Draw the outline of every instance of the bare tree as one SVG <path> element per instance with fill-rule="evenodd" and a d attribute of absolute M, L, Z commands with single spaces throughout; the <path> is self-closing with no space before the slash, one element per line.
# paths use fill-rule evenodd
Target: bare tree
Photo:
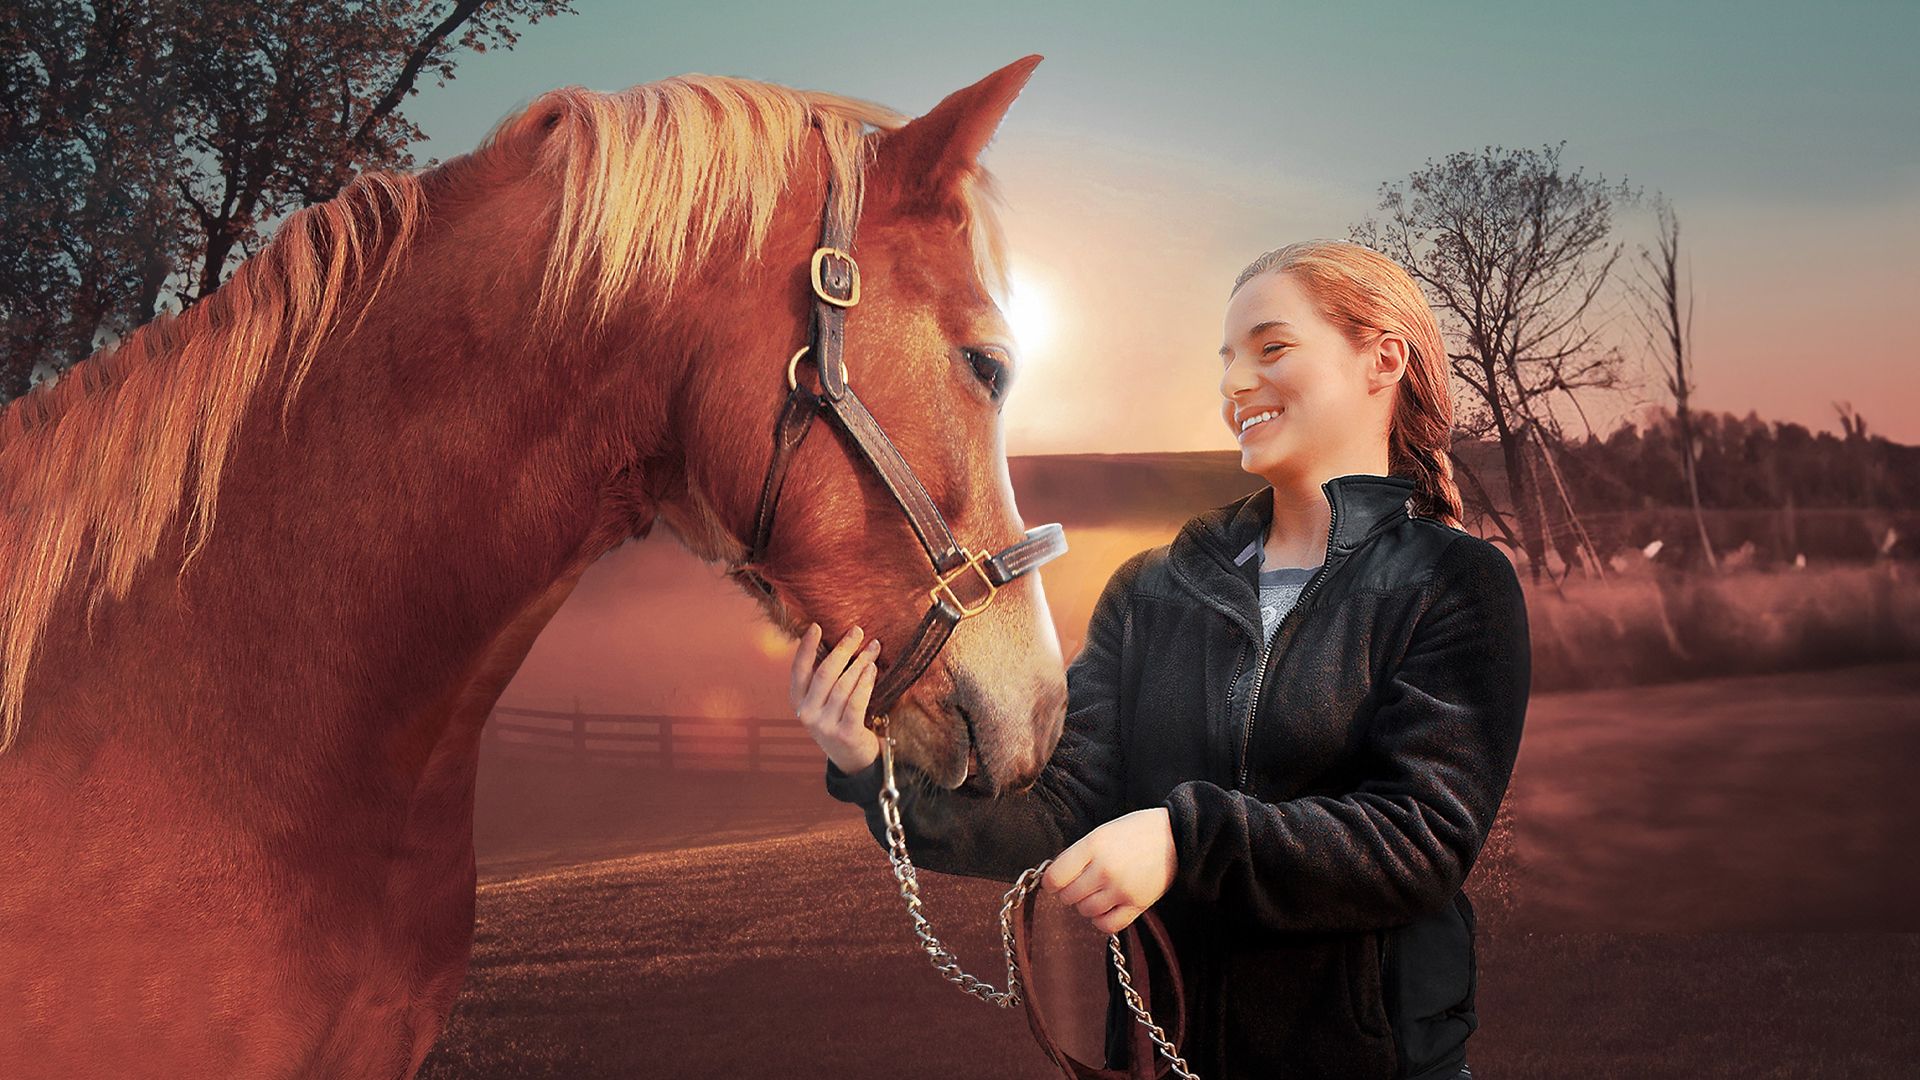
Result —
<path fill-rule="evenodd" d="M 1551 405 L 1562 400 L 1580 414 L 1581 393 L 1620 387 L 1622 356 L 1601 341 L 1601 298 L 1622 248 L 1611 239 L 1614 205 L 1638 198 L 1630 188 L 1562 168 L 1561 145 L 1514 151 L 1489 146 L 1478 152 L 1457 152 L 1381 189 L 1382 220 L 1369 219 L 1350 230 L 1351 238 L 1397 260 L 1420 282 L 1459 351 L 1450 354 L 1454 372 L 1469 390 L 1455 423 L 1458 439 L 1496 439 L 1502 453 L 1510 516 L 1491 504 L 1481 508 L 1511 542 L 1527 551 L 1536 582 L 1544 569 L 1548 524 L 1525 508 L 1544 505 L 1540 494 L 1532 492 L 1526 442 L 1533 439 L 1543 455 L 1565 440 Z M 1455 468 L 1469 479 L 1467 491 L 1486 491 L 1467 463 L 1454 455 Z"/>
<path fill-rule="evenodd" d="M 1690 368 L 1692 361 L 1691 332 L 1693 309 L 1693 294 L 1690 276 L 1682 299 L 1680 260 L 1680 228 L 1677 215 L 1670 202 L 1657 194 L 1652 198 L 1658 220 L 1657 252 L 1641 247 L 1640 256 L 1645 268 L 1637 271 L 1634 295 L 1637 302 L 1635 316 L 1647 338 L 1650 352 L 1662 366 L 1666 390 L 1673 397 L 1679 440 L 1679 455 L 1705 561 L 1715 572 L 1720 568 L 1703 515 L 1698 482 L 1698 455 L 1689 398 L 1694 388 Z"/>
<path fill-rule="evenodd" d="M 1848 471 L 1855 481 L 1854 501 L 1856 505 L 1869 508 L 1880 507 L 1886 484 L 1884 461 L 1877 451 L 1885 439 L 1869 436 L 1867 420 L 1849 401 L 1833 402 L 1842 427 L 1845 458 L 1850 467 Z"/>

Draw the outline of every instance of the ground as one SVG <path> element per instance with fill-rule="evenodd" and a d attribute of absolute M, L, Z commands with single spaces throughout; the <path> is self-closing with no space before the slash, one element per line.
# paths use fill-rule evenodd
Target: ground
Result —
<path fill-rule="evenodd" d="M 1920 910 L 1908 831 L 1919 817 L 1920 663 L 1534 697 L 1510 799 L 1512 842 L 1484 858 L 1467 885 L 1485 915 L 1479 945 L 1481 1026 L 1468 1045 L 1476 1075 L 1494 1077 L 1906 1077 L 1920 1058 Z M 477 828 L 484 866 L 472 971 L 445 1033 L 420 1073 L 429 1077 L 1054 1077 L 1019 1010 L 998 1010 L 946 984 L 917 950 L 886 859 L 853 808 L 827 798 L 818 772 L 790 775 L 632 773 L 546 785 L 535 768 L 490 761 Z M 1096 1054 L 1103 938 L 1043 901 L 1040 992 L 1076 1057 Z M 923 893 L 937 932 L 977 977 L 1004 984 L 995 917 L 1003 884 L 922 872 Z"/>

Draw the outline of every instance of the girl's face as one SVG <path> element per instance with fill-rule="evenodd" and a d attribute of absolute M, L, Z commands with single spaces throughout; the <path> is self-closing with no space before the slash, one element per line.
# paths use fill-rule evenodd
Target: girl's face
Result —
<path fill-rule="evenodd" d="M 1397 335 L 1382 335 L 1397 344 L 1385 346 L 1379 336 L 1357 351 L 1335 325 L 1327 321 L 1290 274 L 1268 271 L 1246 282 L 1232 298 L 1225 315 L 1222 360 L 1222 417 L 1240 444 L 1242 470 L 1265 477 L 1277 487 L 1293 487 L 1343 473 L 1372 471 L 1384 448 L 1394 388 L 1404 363 L 1395 364 L 1390 356 L 1404 346 Z"/>

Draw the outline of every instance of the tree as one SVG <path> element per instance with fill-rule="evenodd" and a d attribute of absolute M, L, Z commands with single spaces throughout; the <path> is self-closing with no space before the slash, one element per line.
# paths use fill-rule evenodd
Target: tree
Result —
<path fill-rule="evenodd" d="M 1879 452 L 1887 444 L 1885 439 L 1868 435 L 1868 422 L 1848 400 L 1832 403 L 1840 421 L 1844 442 L 1843 456 L 1847 469 L 1857 483 L 1852 505 L 1875 507 L 1880 505 L 1887 486 L 1885 465 Z"/>
<path fill-rule="evenodd" d="M 570 0 L 400 0 L 343 6 L 282 0 L 98 0 L 27 0 L 0 31 L 0 216 L 7 239 L 0 257 L 0 401 L 28 389 L 37 370 L 56 372 L 152 318 L 168 301 L 183 309 L 217 288 L 234 265 L 257 249 L 269 224 L 297 208 L 332 198 L 358 170 L 411 168 L 411 145 L 425 136 L 400 110 L 425 73 L 450 82 L 459 54 L 514 45 L 520 23 L 571 12 Z"/>
<path fill-rule="evenodd" d="M 175 109 L 170 83 L 159 76 L 167 55 L 152 43 L 161 32 L 150 6 L 101 4 L 89 12 L 76 5 L 27 4 L 0 26 L 0 102 L 0 218 L 5 227 L 0 252 L 0 305 L 6 317 L 0 347 L 0 401 L 24 391 L 36 363 L 57 367 L 91 353 L 96 331 L 123 332 L 151 315 L 165 267 L 156 256 L 172 244 L 172 190 L 178 157 L 165 134 Z"/>
<path fill-rule="evenodd" d="M 1679 439 L 1678 454 L 1706 564 L 1716 572 L 1719 568 L 1701 507 L 1698 478 L 1699 456 L 1696 444 L 1690 398 L 1694 387 L 1689 369 L 1692 362 L 1691 334 L 1693 297 L 1690 281 L 1682 302 L 1680 278 L 1680 229 L 1677 214 L 1669 201 L 1656 194 L 1653 200 L 1658 220 L 1657 253 L 1641 247 L 1640 256 L 1647 269 L 1638 273 L 1634 293 L 1638 307 L 1635 316 L 1647 338 L 1650 351 L 1662 366 L 1666 389 L 1673 399 Z"/>
<path fill-rule="evenodd" d="M 1638 198 L 1623 182 L 1617 186 L 1561 167 L 1562 144 L 1537 150 L 1457 152 L 1381 189 L 1382 220 L 1369 219 L 1350 230 L 1350 238 L 1394 258 L 1421 284 L 1459 351 L 1450 354 L 1454 372 L 1470 392 L 1455 426 L 1459 440 L 1492 438 L 1500 447 L 1512 521 L 1484 497 L 1485 487 L 1457 454 L 1452 460 L 1507 541 L 1526 549 L 1536 581 L 1542 572 L 1546 547 L 1545 486 L 1567 500 L 1550 448 L 1566 442 L 1551 405 L 1562 398 L 1578 412 L 1581 392 L 1621 386 L 1621 355 L 1600 342 L 1596 306 L 1622 248 L 1610 239 L 1614 204 Z M 1526 453 L 1529 440 L 1539 454 Z"/>

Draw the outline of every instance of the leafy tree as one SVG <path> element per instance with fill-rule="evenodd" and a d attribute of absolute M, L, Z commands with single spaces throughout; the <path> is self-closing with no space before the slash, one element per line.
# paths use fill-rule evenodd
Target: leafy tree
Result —
<path fill-rule="evenodd" d="M 446 85 L 461 54 L 514 46 L 520 24 L 573 11 L 569 0 L 377 0 L 365 3 L 315 4 L 289 0 L 98 0 L 25 0 L 0 27 L 0 237 L 0 401 L 19 396 L 39 372 L 56 372 L 148 320 L 170 303 L 184 309 L 217 288 L 235 264 L 256 250 L 270 224 L 298 207 L 331 199 L 358 170 L 412 168 L 411 145 L 426 136 L 400 109 L 425 74 Z"/>

